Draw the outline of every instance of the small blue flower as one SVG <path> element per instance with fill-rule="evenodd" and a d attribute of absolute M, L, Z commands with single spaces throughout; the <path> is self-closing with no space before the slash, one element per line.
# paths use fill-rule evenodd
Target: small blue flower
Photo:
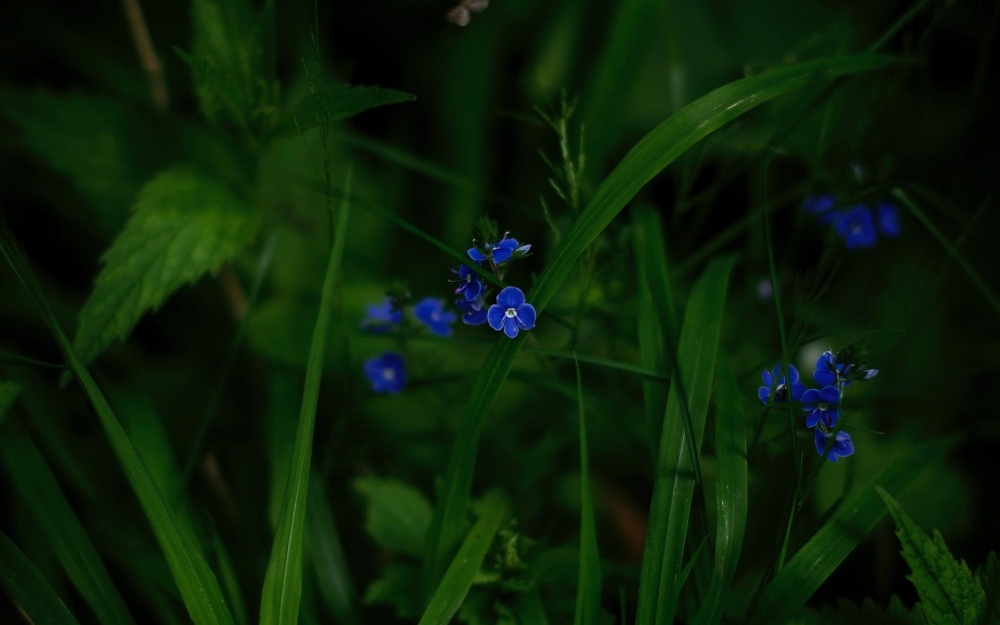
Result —
<path fill-rule="evenodd" d="M 455 291 L 456 294 L 464 293 L 466 300 L 472 301 L 479 297 L 483 290 L 484 286 L 478 274 L 467 266 L 463 264 L 456 270 L 452 269 L 451 272 L 457 274 L 458 279 L 452 281 L 460 283 L 458 287 Z"/>
<path fill-rule="evenodd" d="M 876 206 L 876 214 L 878 227 L 883 235 L 893 238 L 897 237 L 901 233 L 901 228 L 898 210 L 891 202 L 883 201 Z"/>
<path fill-rule="evenodd" d="M 533 306 L 527 303 L 524 293 L 516 287 L 510 286 L 500 291 L 497 296 L 497 304 L 492 305 L 488 311 L 488 322 L 493 329 L 498 331 L 503 330 L 509 338 L 515 338 L 520 330 L 529 330 L 534 327 L 536 319 L 536 312 Z"/>
<path fill-rule="evenodd" d="M 413 311 L 417 320 L 426 325 L 431 332 L 439 336 L 447 337 L 452 335 L 452 330 L 451 326 L 456 320 L 456 314 L 444 309 L 444 300 L 432 297 L 428 297 L 415 304 Z"/>
<path fill-rule="evenodd" d="M 837 216 L 838 212 L 832 210 L 836 204 L 835 198 L 829 194 L 812 194 L 806 198 L 803 204 L 803 209 L 807 213 L 817 216 L 822 224 L 830 223 Z"/>
<path fill-rule="evenodd" d="M 864 380 L 870 380 L 880 372 L 876 369 L 861 370 L 861 376 L 852 375 L 853 364 L 838 363 L 836 355 L 829 351 L 825 351 L 817 360 L 813 374 L 814 381 L 823 386 L 834 385 L 844 387 L 849 386 L 853 380 L 859 379 Z"/>
<path fill-rule="evenodd" d="M 462 320 L 464 324 L 471 325 L 480 325 L 487 322 L 488 312 L 485 308 L 484 298 L 482 294 L 474 300 L 470 301 L 463 299 L 456 300 L 457 307 L 463 311 Z"/>
<path fill-rule="evenodd" d="M 386 333 L 392 330 L 402 322 L 402 311 L 393 308 L 392 299 L 387 296 L 381 304 L 373 304 L 366 307 L 366 316 L 361 323 L 361 327 L 366 330 L 373 333 Z"/>
<path fill-rule="evenodd" d="M 782 364 L 780 363 L 774 366 L 772 372 L 762 371 L 762 381 L 765 385 L 758 388 L 758 398 L 766 405 L 771 394 L 771 386 L 775 385 L 773 402 L 786 402 L 787 398 L 787 391 L 785 378 L 782 374 Z M 788 364 L 791 383 L 792 401 L 799 401 L 805 391 L 805 385 L 799 381 L 800 377 L 799 373 L 794 366 Z"/>
<path fill-rule="evenodd" d="M 387 352 L 381 355 L 371 358 L 364 363 L 364 372 L 371 383 L 374 392 L 387 392 L 393 394 L 399 394 L 405 385 L 406 379 L 405 364 L 402 356 L 394 352 Z"/>
<path fill-rule="evenodd" d="M 877 239 L 877 235 L 871 210 L 866 206 L 858 205 L 835 217 L 833 223 L 836 230 L 844 240 L 848 250 L 873 247 Z"/>
<path fill-rule="evenodd" d="M 809 389 L 802 395 L 802 408 L 809 413 L 806 418 L 806 426 L 812 428 L 821 422 L 825 427 L 834 427 L 840 414 L 841 390 L 834 386 L 826 386 L 821 389 Z"/>
<path fill-rule="evenodd" d="M 514 253 L 517 252 L 523 255 L 531 249 L 531 244 L 520 245 L 516 239 L 508 238 L 506 233 L 501 241 L 487 245 L 493 265 L 499 265 L 509 260 Z M 470 258 L 478 263 L 489 259 L 482 252 L 474 246 L 467 251 Z"/>
<path fill-rule="evenodd" d="M 849 435 L 845 432 L 841 431 L 836 434 L 834 441 L 826 457 L 830 462 L 837 462 L 838 458 L 852 455 L 854 452 L 853 444 Z M 826 446 L 828 445 L 833 434 L 825 432 L 818 427 L 815 431 L 815 444 L 818 454 L 822 456 L 826 450 Z"/>

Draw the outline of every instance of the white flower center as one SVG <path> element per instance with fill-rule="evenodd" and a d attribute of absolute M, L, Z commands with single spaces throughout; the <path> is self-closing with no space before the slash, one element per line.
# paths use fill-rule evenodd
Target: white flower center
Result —
<path fill-rule="evenodd" d="M 516 310 L 513 308 L 508 308 L 505 313 L 506 318 L 514 318 L 516 315 Z"/>
<path fill-rule="evenodd" d="M 471 282 L 473 278 L 473 274 L 470 273 L 467 277 L 467 283 L 471 283 Z"/>
<path fill-rule="evenodd" d="M 818 408 L 819 410 L 824 412 L 828 410 L 828 406 L 827 403 L 822 402 L 818 404 Z"/>
<path fill-rule="evenodd" d="M 384 379 L 389 380 L 393 380 L 395 376 L 395 372 L 391 369 L 384 369 L 382 374 Z"/>

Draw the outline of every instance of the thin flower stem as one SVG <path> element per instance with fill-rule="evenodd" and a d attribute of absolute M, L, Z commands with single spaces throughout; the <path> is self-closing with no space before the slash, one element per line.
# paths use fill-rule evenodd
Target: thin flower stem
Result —
<path fill-rule="evenodd" d="M 784 536 L 776 564 L 776 570 L 779 571 L 783 567 L 797 508 L 798 500 L 798 494 L 801 487 L 802 467 L 804 460 L 804 454 L 799 453 L 797 463 L 797 481 L 790 508 Z"/>
<path fill-rule="evenodd" d="M 168 93 L 163 73 L 163 66 L 155 51 L 149 31 L 140 5 L 138 0 L 121 0 L 141 64 L 148 77 L 153 101 L 157 108 L 164 112 L 168 110 L 169 100 Z"/>

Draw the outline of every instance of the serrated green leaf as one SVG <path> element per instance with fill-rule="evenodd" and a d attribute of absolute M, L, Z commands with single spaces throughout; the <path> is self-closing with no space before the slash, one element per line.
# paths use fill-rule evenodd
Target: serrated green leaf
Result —
<path fill-rule="evenodd" d="M 948 550 L 940 533 L 935 528 L 932 539 L 907 515 L 891 495 L 881 488 L 876 488 L 897 525 L 896 534 L 903 547 L 902 553 L 913 573 L 907 577 L 914 584 L 921 599 L 921 606 L 929 625 L 976 625 L 986 613 L 986 594 L 964 561 L 957 561 Z"/>
<path fill-rule="evenodd" d="M 368 499 L 365 526 L 366 530 L 378 544 L 386 548 L 418 557 L 422 554 L 427 532 L 433 514 L 431 505 L 418 490 L 397 480 L 387 480 L 375 477 L 364 477 L 355 481 L 354 488 Z"/>
<path fill-rule="evenodd" d="M 78 625 L 78 623 L 46 580 L 34 565 L 2 531 L 0 531 L 0 585 L 6 590 L 13 601 L 31 620 L 34 625 Z"/>
<path fill-rule="evenodd" d="M 74 345 L 84 362 L 90 362 L 115 341 L 126 338 L 145 312 L 158 309 L 174 291 L 208 273 L 217 271 L 223 262 L 234 257 L 254 239 L 261 218 L 222 185 L 191 169 L 176 167 L 162 172 L 144 186 L 139 193 L 133 214 L 122 232 L 102 258 L 104 267 L 97 278 L 93 292 L 82 310 Z"/>
<path fill-rule="evenodd" d="M 577 360 L 576 364 L 581 466 L 581 513 L 579 559 L 580 562 L 574 620 L 574 625 L 595 625 L 599 621 L 600 611 L 602 576 L 597 539 L 594 506 L 590 486 L 587 435 L 580 368 Z"/>
<path fill-rule="evenodd" d="M 877 486 L 897 495 L 906 489 L 926 467 L 942 460 L 947 444 L 914 447 L 878 475 L 850 500 L 844 502 L 807 543 L 801 547 L 763 590 L 755 606 L 751 610 L 746 625 L 780 625 L 790 620 L 804 605 L 811 596 L 885 514 L 885 507 L 876 490 Z"/>
<path fill-rule="evenodd" d="M 260 625 L 296 625 L 298 621 L 302 593 L 303 551 L 312 447 L 324 359 L 333 303 L 334 287 L 338 278 L 347 237 L 350 206 L 347 202 L 341 202 L 335 232 L 321 294 L 321 300 L 312 339 L 294 448 L 281 510 L 262 591 L 260 614 Z M 352 171 L 348 169 L 345 187 L 349 195 Z"/>
<path fill-rule="evenodd" d="M 207 119 L 214 120 L 224 108 L 229 108 L 237 122 L 243 124 L 249 120 L 257 103 L 257 90 L 265 83 L 261 72 L 263 51 L 259 31 L 255 25 L 257 20 L 247 0 L 192 0 L 193 31 L 192 56 L 198 58 L 200 67 L 195 67 L 195 87 L 203 112 Z M 219 89 L 220 85 L 226 85 L 224 90 Z"/>
<path fill-rule="evenodd" d="M 367 110 L 386 105 L 417 100 L 415 95 L 377 86 L 353 85 L 344 85 L 320 92 L 304 99 L 293 113 L 295 123 L 288 125 L 291 131 L 297 128 L 303 132 L 318 125 L 322 115 L 328 115 L 331 122 L 347 119 Z"/>
<path fill-rule="evenodd" d="M 676 384 L 671 385 L 664 419 L 649 519 L 649 526 L 640 578 L 637 620 L 638 624 L 673 623 L 682 582 L 680 576 L 695 484 L 694 467 L 682 403 L 686 401 L 695 440 L 693 448 L 697 452 L 700 448 L 710 397 L 726 293 L 733 262 L 732 258 L 713 261 L 693 287 L 686 310 L 678 344 L 678 373 L 683 380 L 684 395 L 678 392 Z"/>
<path fill-rule="evenodd" d="M 792 621 L 793 625 L 928 625 L 918 607 L 908 611 L 898 596 L 892 595 L 888 607 L 883 610 L 872 598 L 865 598 L 860 606 L 846 599 L 838 600 L 836 608 L 829 606 L 825 606 L 817 610 L 805 609 Z"/>
<path fill-rule="evenodd" d="M 429 602 L 425 611 L 418 625 L 447 625 L 461 606 L 473 583 L 500 527 L 507 514 L 507 503 L 496 494 L 485 497 L 480 506 L 480 517 L 469 532 Z"/>
<path fill-rule="evenodd" d="M 21 385 L 16 382 L 8 380 L 0 380 L 0 425 L 4 422 L 10 409 L 13 405 L 21 391 Z"/>
<path fill-rule="evenodd" d="M 1000 625 L 1000 561 L 997 557 L 995 552 L 990 552 L 985 563 L 976 568 L 976 577 L 987 596 L 987 625 Z"/>
<path fill-rule="evenodd" d="M 29 436 L 15 422 L 5 428 L 0 439 L 0 449 L 12 480 L 29 506 L 36 521 L 47 537 L 52 548 L 70 579 L 103 625 L 119 624 L 126 625 L 135 623 L 121 595 L 111 579 L 93 543 L 74 512 L 51 470 Z"/>
<path fill-rule="evenodd" d="M 715 564 L 708 591 L 698 612 L 692 622 L 695 625 L 716 625 L 721 622 L 726 605 L 725 597 L 734 576 L 743 541 L 747 518 L 748 498 L 748 477 L 746 436 L 742 402 L 737 383 L 725 356 L 721 355 L 717 360 L 716 371 L 716 440 L 715 444 L 717 460 L 716 505 Z"/>
<path fill-rule="evenodd" d="M 420 569 L 417 565 L 395 563 L 382 568 L 381 577 L 372 583 L 364 597 L 364 603 L 369 604 L 387 603 L 394 606 L 399 617 L 406 619 L 411 619 L 418 616 L 420 607 L 420 581 L 419 577 Z"/>
<path fill-rule="evenodd" d="M 600 234 L 642 187 L 690 147 L 723 125 L 766 101 L 817 80 L 885 68 L 896 62 L 892 59 L 873 56 L 857 56 L 820 60 L 778 69 L 728 84 L 698 99 L 668 118 L 638 142 L 596 190 L 589 204 L 564 238 L 560 247 L 526 297 L 540 314 L 572 270 L 578 257 Z M 427 589 L 434 586 L 460 539 L 470 494 L 480 433 L 490 408 L 530 332 L 523 332 L 515 339 L 499 338 L 486 358 L 475 383 L 456 440 L 451 449 L 440 500 L 436 508 L 425 556 L 424 582 Z"/>
<path fill-rule="evenodd" d="M 191 68 L 202 105 L 202 110 L 207 119 L 214 120 L 222 109 L 227 109 L 235 123 L 245 128 L 249 128 L 249 116 L 251 104 L 249 94 L 243 93 L 234 73 L 219 69 L 206 59 L 186 52 L 175 46 L 174 51 L 184 63 Z"/>

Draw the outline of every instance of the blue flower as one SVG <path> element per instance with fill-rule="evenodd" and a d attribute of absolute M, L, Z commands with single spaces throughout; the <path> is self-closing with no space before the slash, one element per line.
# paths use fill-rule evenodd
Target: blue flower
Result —
<path fill-rule="evenodd" d="M 897 208 L 891 203 L 886 201 L 881 201 L 876 208 L 876 214 L 878 227 L 882 234 L 889 237 L 894 238 L 900 234 L 901 228 L 899 216 Z"/>
<path fill-rule="evenodd" d="M 758 388 L 758 398 L 766 405 L 771 394 L 771 387 L 776 384 L 774 391 L 774 402 L 785 402 L 787 399 L 787 391 L 785 378 L 782 374 L 782 363 L 774 366 L 772 372 L 762 371 L 762 381 L 765 385 Z M 793 365 L 788 365 L 791 381 L 792 401 L 798 401 L 805 391 L 805 385 L 799 381 L 800 377 L 799 373 Z"/>
<path fill-rule="evenodd" d="M 490 258 L 475 247 L 469 249 L 468 254 L 473 261 L 480 262 L 491 260 L 494 265 L 499 265 L 509 260 L 514 253 L 517 252 L 523 255 L 531 249 L 531 244 L 520 245 L 516 239 L 510 238 L 505 234 L 503 239 L 498 242 L 486 245 Z"/>
<path fill-rule="evenodd" d="M 374 392 L 386 392 L 397 395 L 405 385 L 406 379 L 405 364 L 402 356 L 394 352 L 387 352 L 381 355 L 371 358 L 364 363 L 364 372 L 371 383 Z"/>
<path fill-rule="evenodd" d="M 463 264 L 457 270 L 451 269 L 452 273 L 458 274 L 458 279 L 452 282 L 459 282 L 459 286 L 455 291 L 456 294 L 464 293 L 466 300 L 472 301 L 479 297 L 483 290 L 484 286 L 478 274 Z"/>
<path fill-rule="evenodd" d="M 366 330 L 375 333 L 386 333 L 390 331 L 400 324 L 402 320 L 402 311 L 393 308 L 392 299 L 387 296 L 381 304 L 373 304 L 366 307 L 366 316 L 361 323 L 361 327 Z"/>
<path fill-rule="evenodd" d="M 835 217 L 833 223 L 838 233 L 844 239 L 847 250 L 853 250 L 859 248 L 870 248 L 876 243 L 877 235 L 871 210 L 864 205 L 858 205 Z"/>
<path fill-rule="evenodd" d="M 488 311 L 488 322 L 493 329 L 498 331 L 503 330 L 509 338 L 515 338 L 520 330 L 529 330 L 534 327 L 536 319 L 536 312 L 533 306 L 527 303 L 523 292 L 516 287 L 510 286 L 500 291 L 497 296 L 497 304 L 492 305 Z"/>
<path fill-rule="evenodd" d="M 462 299 L 456 300 L 457 307 L 463 311 L 462 322 L 468 325 L 480 325 L 487 322 L 488 312 L 484 307 L 485 306 L 482 294 L 472 301 Z"/>
<path fill-rule="evenodd" d="M 813 374 L 814 381 L 823 386 L 836 385 L 843 387 L 849 386 L 854 379 L 869 380 L 875 377 L 880 372 L 876 369 L 861 370 L 861 376 L 852 375 L 853 363 L 838 363 L 836 355 L 829 351 L 825 351 L 817 360 Z"/>
<path fill-rule="evenodd" d="M 415 305 L 413 309 L 414 314 L 418 321 L 426 325 L 431 332 L 436 335 L 446 337 L 451 336 L 452 332 L 451 324 L 455 322 L 457 317 L 454 313 L 444 309 L 444 300 L 431 297 L 422 300 Z"/>
<path fill-rule="evenodd" d="M 836 434 L 834 441 L 826 457 L 830 462 L 837 462 L 839 457 L 844 457 L 852 455 L 854 451 L 853 445 L 850 436 L 845 432 L 841 431 Z M 815 444 L 818 454 L 822 456 L 826 450 L 826 446 L 828 445 L 833 434 L 825 432 L 818 427 L 815 431 Z"/>
<path fill-rule="evenodd" d="M 825 224 L 830 222 L 837 216 L 838 212 L 832 210 L 836 204 L 835 198 L 829 194 L 812 194 L 806 198 L 803 204 L 804 211 L 819 218 L 820 223 Z"/>
<path fill-rule="evenodd" d="M 809 413 L 806 418 L 806 426 L 812 428 L 821 422 L 825 427 L 833 427 L 840 415 L 841 390 L 834 386 L 825 386 L 821 389 L 809 389 L 802 395 L 802 408 Z"/>

